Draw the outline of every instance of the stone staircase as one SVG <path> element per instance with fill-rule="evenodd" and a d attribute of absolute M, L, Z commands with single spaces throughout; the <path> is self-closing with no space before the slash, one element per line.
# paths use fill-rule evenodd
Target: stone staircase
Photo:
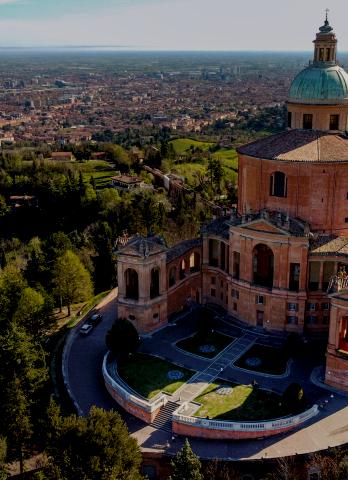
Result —
<path fill-rule="evenodd" d="M 171 401 L 168 401 L 166 405 L 162 408 L 151 425 L 156 428 L 159 429 L 169 432 L 172 432 L 172 416 L 173 412 L 181 405 L 179 403 Z"/>

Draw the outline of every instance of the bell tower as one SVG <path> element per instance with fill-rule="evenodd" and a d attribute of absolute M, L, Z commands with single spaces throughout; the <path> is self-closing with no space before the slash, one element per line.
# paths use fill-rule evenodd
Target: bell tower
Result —
<path fill-rule="evenodd" d="M 326 15 L 324 25 L 319 28 L 319 32 L 317 33 L 316 38 L 313 42 L 315 46 L 314 51 L 314 60 L 313 64 L 317 66 L 326 65 L 336 65 L 337 43 L 337 39 L 332 27 L 330 26 L 328 18 L 328 14 L 329 10 L 327 8 Z"/>

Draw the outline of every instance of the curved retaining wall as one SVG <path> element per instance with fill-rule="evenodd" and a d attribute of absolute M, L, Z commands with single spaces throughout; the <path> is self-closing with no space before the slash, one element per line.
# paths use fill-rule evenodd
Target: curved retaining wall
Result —
<path fill-rule="evenodd" d="M 102 371 L 105 385 L 108 391 L 115 401 L 125 409 L 128 412 L 147 423 L 152 423 L 161 409 L 167 402 L 166 396 L 162 394 L 157 398 L 152 401 L 149 401 L 133 394 L 112 378 L 108 370 L 108 365 L 109 353 L 107 353 L 104 358 L 103 362 Z"/>
<path fill-rule="evenodd" d="M 229 422 L 199 418 L 185 415 L 183 414 L 186 409 L 186 405 L 184 404 L 173 413 L 172 422 L 173 432 L 180 435 L 203 438 L 216 439 L 231 439 L 235 440 L 242 439 L 249 439 L 272 436 L 292 430 L 318 414 L 318 407 L 316 404 L 310 409 L 296 416 L 267 421 L 255 422 Z"/>

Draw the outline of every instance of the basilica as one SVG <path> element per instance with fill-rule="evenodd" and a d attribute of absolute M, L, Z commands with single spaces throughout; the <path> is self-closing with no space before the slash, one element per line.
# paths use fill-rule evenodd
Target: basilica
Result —
<path fill-rule="evenodd" d="M 203 228 L 199 238 L 183 242 L 169 249 L 159 236 L 134 237 L 118 251 L 118 317 L 128 318 L 136 327 L 140 335 L 150 333 L 166 325 L 171 316 L 194 303 L 216 305 L 237 321 L 259 329 L 288 333 L 293 332 L 307 336 L 328 333 L 325 381 L 328 385 L 348 391 L 348 280 L 345 266 L 348 260 L 348 75 L 336 60 L 337 42 L 336 36 L 327 18 L 314 39 L 314 57 L 307 68 L 300 72 L 292 82 L 287 102 L 288 126 L 285 131 L 254 142 L 239 148 L 238 208 L 230 216 L 217 218 Z"/>

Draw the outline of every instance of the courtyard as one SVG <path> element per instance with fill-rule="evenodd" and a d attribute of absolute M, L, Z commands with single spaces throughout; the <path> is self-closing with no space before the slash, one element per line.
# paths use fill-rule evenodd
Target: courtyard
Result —
<path fill-rule="evenodd" d="M 317 361 L 310 357 L 313 345 L 308 347 L 308 357 L 305 352 L 300 357 L 292 358 L 287 347 L 286 336 L 275 335 L 258 328 L 246 328 L 239 325 L 231 318 L 224 316 L 219 312 L 210 311 L 209 323 L 201 320 L 207 317 L 206 311 L 202 315 L 202 308 L 193 308 L 191 312 L 186 312 L 183 316 L 163 329 L 143 338 L 139 351 L 117 367 L 118 375 L 131 389 L 147 400 L 155 400 L 161 393 L 170 394 L 170 401 L 178 405 L 189 404 L 190 417 L 235 422 L 258 422 L 274 420 L 300 413 L 320 401 L 323 393 L 310 382 L 310 374 Z M 293 411 L 283 404 L 282 395 L 289 385 L 299 384 L 305 393 L 306 401 L 299 410 Z M 170 414 L 164 427 L 170 428 Z"/>

